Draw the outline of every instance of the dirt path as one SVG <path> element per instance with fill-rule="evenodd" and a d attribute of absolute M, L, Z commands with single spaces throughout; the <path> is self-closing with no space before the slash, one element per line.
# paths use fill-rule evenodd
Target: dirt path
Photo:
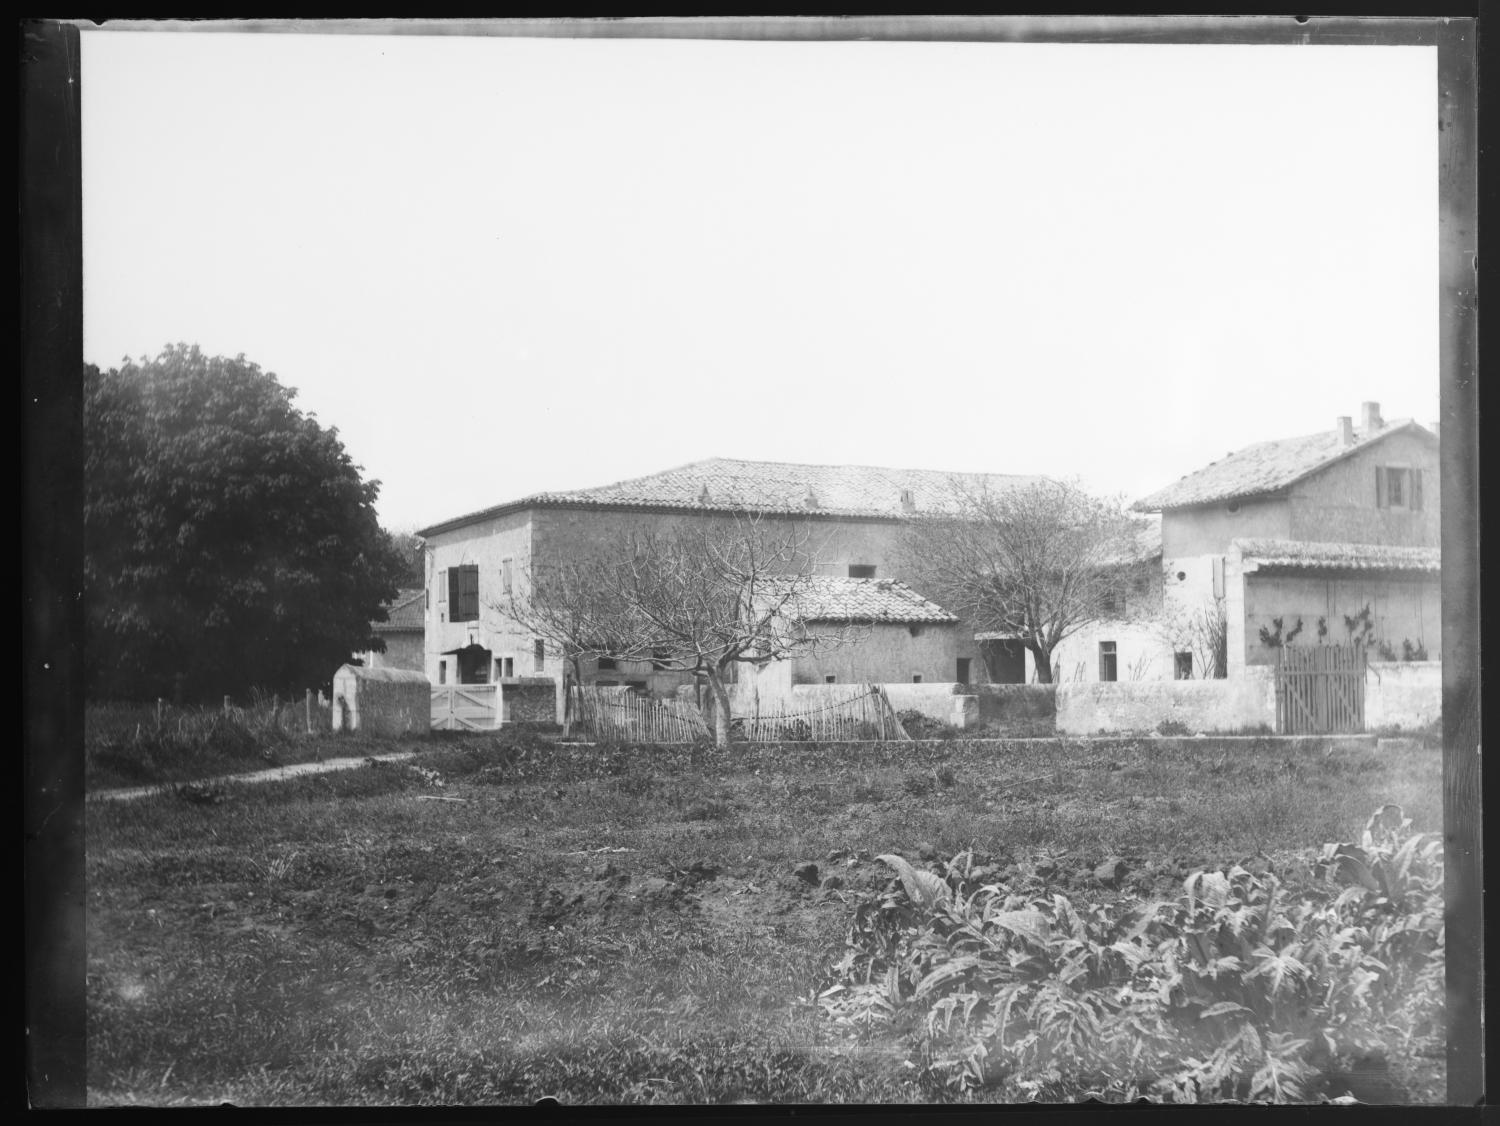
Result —
<path fill-rule="evenodd" d="M 401 761 L 415 757 L 415 751 L 403 751 L 374 756 L 356 756 L 333 758 L 320 761 L 300 763 L 242 774 L 220 776 L 193 781 L 193 785 L 199 787 L 211 787 L 229 784 L 272 782 L 301 776 L 348 769 L 363 765 L 371 758 L 387 762 Z M 171 790 L 176 786 L 172 783 L 159 783 L 150 786 L 101 790 L 87 794 L 87 800 L 127 800 L 145 797 Z"/>

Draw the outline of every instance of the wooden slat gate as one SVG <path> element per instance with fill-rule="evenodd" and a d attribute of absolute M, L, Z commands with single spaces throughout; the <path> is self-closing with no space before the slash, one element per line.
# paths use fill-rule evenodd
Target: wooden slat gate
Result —
<path fill-rule="evenodd" d="M 434 730 L 490 730 L 496 726 L 498 700 L 498 686 L 494 684 L 473 684 L 469 685 L 434 686 L 431 690 L 431 725 Z"/>
<path fill-rule="evenodd" d="M 1283 734 L 1357 733 L 1363 731 L 1366 665 L 1363 645 L 1353 644 L 1345 646 L 1320 645 L 1282 648 L 1278 650 L 1275 677 L 1277 732 Z"/>
<path fill-rule="evenodd" d="M 626 742 L 654 743 L 661 742 L 695 742 L 712 739 L 712 735 L 697 708 L 682 700 L 649 698 L 626 692 L 612 692 L 589 685 L 573 687 L 570 692 L 574 714 L 584 728 L 596 738 Z"/>

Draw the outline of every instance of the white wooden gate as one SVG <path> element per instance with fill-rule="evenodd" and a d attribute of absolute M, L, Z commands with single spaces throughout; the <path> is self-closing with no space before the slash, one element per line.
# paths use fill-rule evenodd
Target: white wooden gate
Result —
<path fill-rule="evenodd" d="M 498 725 L 499 686 L 495 684 L 435 686 L 431 688 L 431 725 L 433 730 L 490 730 Z"/>

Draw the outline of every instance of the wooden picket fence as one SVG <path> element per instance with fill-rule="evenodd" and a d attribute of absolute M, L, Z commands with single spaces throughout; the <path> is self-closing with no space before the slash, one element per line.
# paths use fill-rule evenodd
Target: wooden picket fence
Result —
<path fill-rule="evenodd" d="M 1364 729 L 1366 660 L 1363 646 L 1356 643 L 1344 646 L 1323 645 L 1279 648 L 1275 673 L 1275 692 L 1277 732 L 1283 734 L 1359 733 Z"/>
<path fill-rule="evenodd" d="M 878 685 L 851 685 L 848 694 L 811 706 L 792 708 L 782 704 L 731 720 L 737 738 L 750 742 L 911 740 L 883 689 Z M 593 686 L 574 686 L 571 690 L 571 711 L 582 728 L 598 739 L 636 743 L 711 741 L 713 736 L 697 707 L 679 699 L 659 699 Z"/>
<path fill-rule="evenodd" d="M 712 735 L 697 708 L 680 700 L 650 698 L 627 692 L 611 691 L 590 685 L 572 687 L 572 713 L 582 727 L 597 739 L 637 743 L 694 742 L 711 739 Z"/>
<path fill-rule="evenodd" d="M 819 705 L 792 709 L 785 707 L 761 710 L 749 716 L 735 718 L 735 723 L 741 727 L 744 738 L 750 741 L 816 741 L 821 742 L 911 740 L 882 687 L 873 684 L 851 686 L 850 694 Z"/>

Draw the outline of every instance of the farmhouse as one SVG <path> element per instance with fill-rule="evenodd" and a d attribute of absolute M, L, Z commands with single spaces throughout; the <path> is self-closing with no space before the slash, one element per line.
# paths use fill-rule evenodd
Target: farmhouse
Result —
<path fill-rule="evenodd" d="M 1209 607 L 1222 606 L 1227 625 L 1227 675 L 1242 676 L 1248 666 L 1273 664 L 1277 648 L 1285 644 L 1338 644 L 1363 640 L 1372 659 L 1391 661 L 1436 660 L 1441 647 L 1438 437 L 1412 420 L 1383 421 L 1377 402 L 1365 402 L 1359 427 L 1342 415 L 1332 430 L 1248 446 L 1135 503 L 1136 511 L 1161 514 L 1164 617 L 1182 622 Z"/>
<path fill-rule="evenodd" d="M 550 677 L 562 689 L 564 656 L 522 629 L 503 611 L 513 594 L 521 599 L 531 570 L 607 545 L 632 532 L 668 532 L 685 524 L 729 524 L 740 513 L 752 513 L 770 525 L 805 533 L 817 576 L 828 579 L 901 580 L 903 567 L 900 545 L 906 521 L 915 514 L 952 511 L 954 481 L 968 488 L 1008 489 L 1037 478 L 994 474 L 960 474 L 896 468 L 794 464 L 713 458 L 599 488 L 533 495 L 433 524 L 417 533 L 427 542 L 424 668 L 433 685 L 508 683 L 523 677 Z M 922 622 L 878 622 L 907 641 L 881 660 L 881 672 L 947 681 L 988 679 L 985 647 L 939 607 L 932 611 L 946 616 L 937 645 L 932 634 L 919 646 Z M 685 674 L 604 659 L 582 671 L 585 682 L 626 684 L 660 695 L 670 695 L 685 682 Z M 869 642 L 843 655 L 828 654 L 829 666 L 798 664 L 788 676 L 845 677 L 873 670 L 878 646 Z M 892 586 L 882 589 L 883 605 L 920 599 L 916 593 Z M 859 587 L 843 587 L 838 600 L 846 609 Z"/>

